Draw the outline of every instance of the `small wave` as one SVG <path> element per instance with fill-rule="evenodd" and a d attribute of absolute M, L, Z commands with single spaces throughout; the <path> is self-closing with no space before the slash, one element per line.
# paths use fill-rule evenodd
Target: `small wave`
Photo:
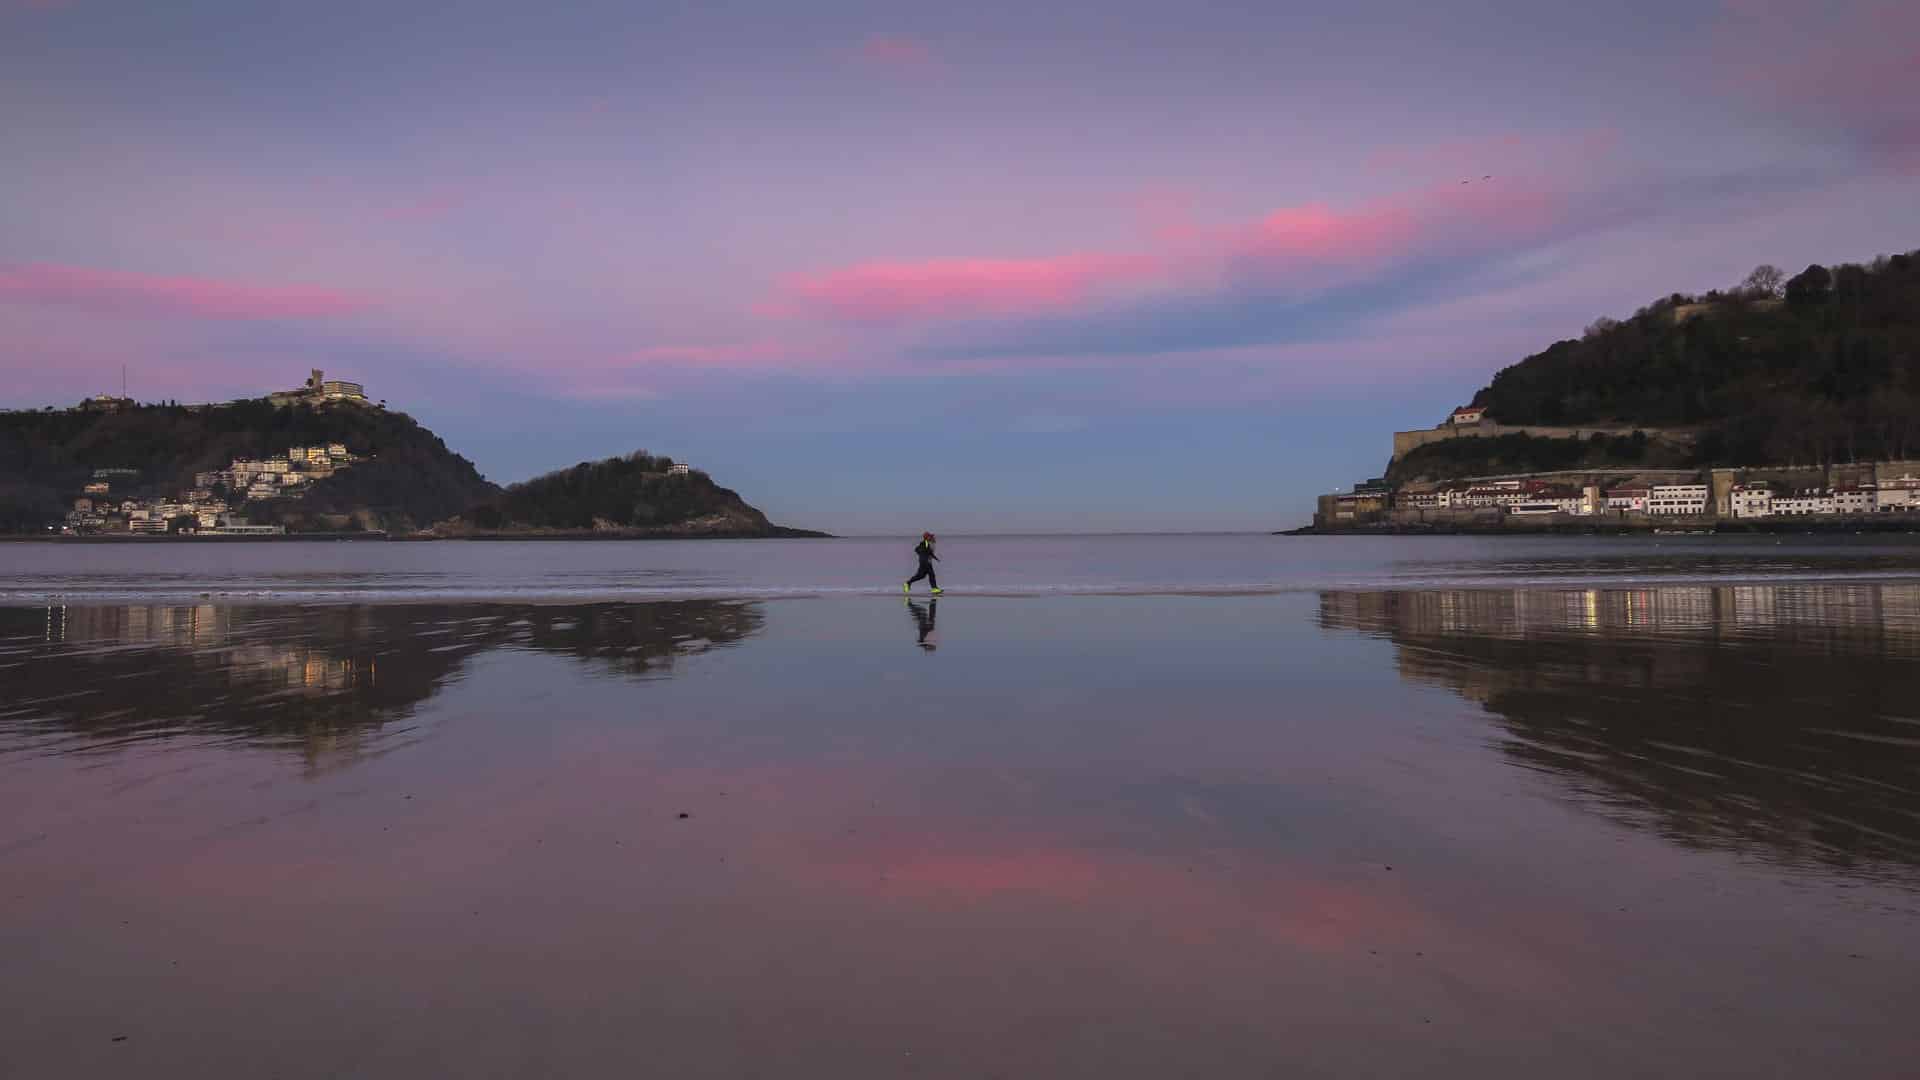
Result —
<path fill-rule="evenodd" d="M 68 604 L 349 604 L 462 602 L 569 603 L 598 601 L 749 600 L 900 596 L 897 584 L 851 585 L 846 584 L 666 583 L 652 584 L 527 582 L 513 585 L 469 585 L 416 581 L 385 581 L 334 585 L 229 585 L 173 583 L 135 587 L 122 583 L 63 582 L 53 587 L 0 588 L 0 605 L 17 607 Z M 1707 587 L 1920 583 L 1920 570 L 1743 569 L 1650 571 L 1490 572 L 1430 572 L 1371 574 L 1272 581 L 1117 581 L 991 582 L 950 587 L 942 599 L 1000 598 L 1166 596 L 1253 596 L 1324 592 L 1473 590 L 1620 590 Z M 927 599 L 929 594 L 916 591 L 914 599 Z"/>

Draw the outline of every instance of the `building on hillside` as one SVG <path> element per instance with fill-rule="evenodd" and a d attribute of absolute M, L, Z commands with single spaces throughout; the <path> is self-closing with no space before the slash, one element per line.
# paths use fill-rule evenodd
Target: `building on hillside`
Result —
<path fill-rule="evenodd" d="M 1485 408 L 1469 405 L 1456 408 L 1450 414 L 1445 426 L 1459 426 L 1476 425 L 1483 421 L 1485 414 Z"/>
<path fill-rule="evenodd" d="M 311 369 L 310 374 L 304 385 L 297 389 L 274 392 L 267 395 L 267 400 L 273 404 L 281 406 L 343 402 L 348 403 L 363 404 L 367 402 L 364 386 L 360 383 L 343 380 L 326 380 L 322 369 Z"/>
<path fill-rule="evenodd" d="M 1507 503 L 1507 512 L 1511 515 L 1579 514 L 1582 503 L 1582 494 L 1567 488 L 1537 484 L 1530 486 L 1523 498 Z"/>
<path fill-rule="evenodd" d="M 83 497 L 74 499 L 73 510 L 78 513 L 89 514 L 94 510 L 94 502 L 91 498 Z"/>
<path fill-rule="evenodd" d="M 1608 511 L 1646 513 L 1650 490 L 1643 487 L 1619 487 L 1605 491 L 1605 507 Z"/>
<path fill-rule="evenodd" d="M 331 461 L 338 462 L 346 460 L 351 456 L 343 443 L 328 443 L 325 449 L 327 456 Z"/>
<path fill-rule="evenodd" d="M 1647 501 L 1647 513 L 1658 515 L 1697 515 L 1706 513 L 1709 499 L 1709 486 L 1702 484 L 1654 485 L 1650 490 Z"/>
<path fill-rule="evenodd" d="M 1770 485 L 1765 483 L 1753 483 L 1736 486 L 1732 489 L 1730 497 L 1730 512 L 1735 519 L 1751 519 L 1771 516 L 1773 512 L 1774 493 Z"/>
<path fill-rule="evenodd" d="M 684 476 L 689 474 L 691 470 L 690 464 L 682 463 L 672 463 L 667 470 L 668 475 L 680 476 Z"/>
<path fill-rule="evenodd" d="M 1833 501 L 1830 493 L 1822 489 L 1808 489 L 1788 494 L 1775 496 L 1772 507 L 1774 516 L 1801 516 L 1829 514 L 1833 513 Z"/>
<path fill-rule="evenodd" d="M 1920 508 L 1920 478 L 1909 473 L 1900 477 L 1884 479 L 1876 487 L 1876 512 L 1912 511 Z"/>
<path fill-rule="evenodd" d="M 168 530 L 168 519 L 157 515 L 150 515 L 143 517 L 136 517 L 130 518 L 128 524 L 129 532 L 140 534 L 165 534 Z"/>
<path fill-rule="evenodd" d="M 104 495 L 109 493 L 111 489 L 110 483 L 103 481 L 94 481 L 83 486 L 83 493 L 90 495 Z"/>
<path fill-rule="evenodd" d="M 1517 480 L 1504 480 L 1487 482 L 1473 485 L 1455 495 L 1454 505 L 1470 508 L 1507 507 L 1523 502 L 1531 501 L 1538 484 L 1533 489 Z"/>
<path fill-rule="evenodd" d="M 1875 489 L 1870 485 L 1856 487 L 1852 486 L 1836 488 L 1831 493 L 1834 513 L 1845 514 L 1868 514 L 1876 511 Z"/>

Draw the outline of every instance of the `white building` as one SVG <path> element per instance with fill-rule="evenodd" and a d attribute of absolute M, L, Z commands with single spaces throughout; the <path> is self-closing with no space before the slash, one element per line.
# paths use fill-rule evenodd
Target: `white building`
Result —
<path fill-rule="evenodd" d="M 1484 419 L 1485 409 L 1480 407 L 1470 406 L 1463 406 L 1453 410 L 1448 419 L 1447 424 L 1457 426 L 1478 424 Z"/>
<path fill-rule="evenodd" d="M 1738 519 L 1760 518 L 1770 516 L 1773 512 L 1774 495 L 1770 486 L 1762 484 L 1744 485 L 1733 488 L 1730 494 L 1732 516 Z"/>
<path fill-rule="evenodd" d="M 691 470 L 689 465 L 684 463 L 674 463 L 669 466 L 668 475 L 678 475 L 683 476 L 689 474 Z"/>
<path fill-rule="evenodd" d="M 1605 505 L 1607 510 L 1614 511 L 1646 512 L 1650 492 L 1645 488 L 1629 488 L 1613 488 L 1605 493 Z"/>
<path fill-rule="evenodd" d="M 1876 512 L 1876 492 L 1872 486 L 1833 489 L 1831 493 L 1834 508 L 1833 512 L 1843 514 L 1864 514 Z"/>
<path fill-rule="evenodd" d="M 1799 516 L 1833 513 L 1833 502 L 1831 494 L 1821 489 L 1810 489 L 1787 495 L 1777 495 L 1773 501 L 1773 515 L 1778 516 Z"/>
<path fill-rule="evenodd" d="M 1651 488 L 1646 503 L 1647 513 L 1658 515 L 1693 515 L 1706 513 L 1709 497 L 1708 485 L 1693 485 L 1656 485 Z"/>
<path fill-rule="evenodd" d="M 1884 480 L 1876 488 L 1876 512 L 1909 511 L 1920 509 L 1920 478 L 1910 474 Z"/>

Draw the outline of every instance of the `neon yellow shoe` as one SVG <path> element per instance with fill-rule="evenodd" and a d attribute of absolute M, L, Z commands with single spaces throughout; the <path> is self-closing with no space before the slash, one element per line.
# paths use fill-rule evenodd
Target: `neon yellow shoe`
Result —
<path fill-rule="evenodd" d="M 904 594 L 910 594 L 910 583 L 903 583 L 902 590 Z"/>
<path fill-rule="evenodd" d="M 938 587 L 931 588 L 931 593 L 934 595 L 939 595 L 943 594 L 944 590 Z"/>

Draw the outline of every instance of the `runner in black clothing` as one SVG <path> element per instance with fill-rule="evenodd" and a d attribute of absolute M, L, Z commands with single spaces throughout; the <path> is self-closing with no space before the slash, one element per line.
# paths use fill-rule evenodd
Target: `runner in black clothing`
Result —
<path fill-rule="evenodd" d="M 932 594 L 939 595 L 943 591 L 938 585 L 932 562 L 939 561 L 934 549 L 936 538 L 932 532 L 924 532 L 921 540 L 914 550 L 919 560 L 917 573 L 903 585 L 903 592 L 910 592 L 912 583 L 927 578 Z"/>

